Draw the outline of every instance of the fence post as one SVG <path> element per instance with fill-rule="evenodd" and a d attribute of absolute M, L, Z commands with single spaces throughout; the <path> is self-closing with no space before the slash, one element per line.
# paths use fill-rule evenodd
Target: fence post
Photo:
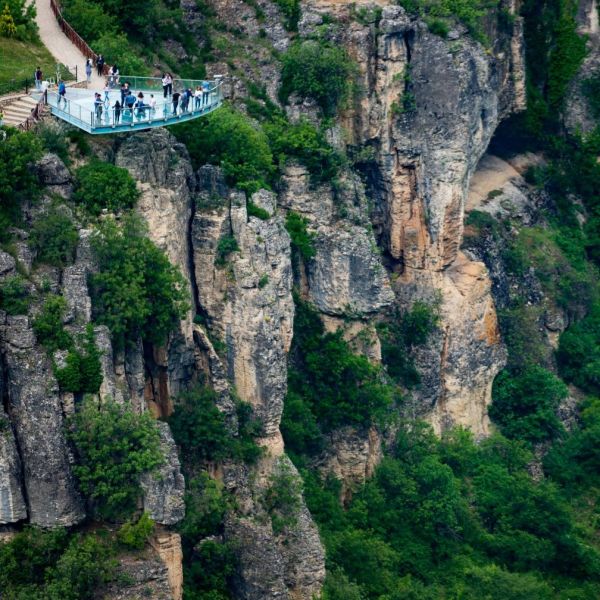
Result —
<path fill-rule="evenodd" d="M 25 81 L 25 93 L 28 94 L 28 78 L 26 78 Z"/>
<path fill-rule="evenodd" d="M 75 65 L 75 74 L 76 84 L 78 81 L 78 65 Z"/>

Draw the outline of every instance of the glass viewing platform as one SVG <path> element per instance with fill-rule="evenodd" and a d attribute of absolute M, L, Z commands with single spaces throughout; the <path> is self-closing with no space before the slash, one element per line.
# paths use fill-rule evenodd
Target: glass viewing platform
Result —
<path fill-rule="evenodd" d="M 171 93 L 165 98 L 161 78 L 120 76 L 118 83 L 106 90 L 67 87 L 64 98 L 59 95 L 56 88 L 47 91 L 47 101 L 53 115 L 91 134 L 107 134 L 148 129 L 176 124 L 204 116 L 221 106 L 223 100 L 221 79 L 208 81 L 177 79 L 173 79 L 172 92 L 181 94 L 175 106 Z M 128 83 L 134 105 L 115 108 L 115 102 L 122 103 L 121 83 Z M 183 97 L 184 90 L 191 90 L 193 96 L 186 102 Z M 202 91 L 194 97 L 198 87 Z M 96 101 L 96 94 L 100 94 L 99 101 Z"/>

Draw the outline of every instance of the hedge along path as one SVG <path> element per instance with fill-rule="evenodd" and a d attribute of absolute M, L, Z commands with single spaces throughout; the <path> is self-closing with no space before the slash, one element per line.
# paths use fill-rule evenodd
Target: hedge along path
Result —
<path fill-rule="evenodd" d="M 73 72 L 76 65 L 78 68 L 78 80 L 82 81 L 86 79 L 85 70 L 85 63 L 87 58 L 69 39 L 62 31 L 51 9 L 50 0 L 35 0 L 35 4 L 37 13 L 36 17 L 36 21 L 39 31 L 39 35 L 43 43 L 58 62 L 62 63 L 66 66 Z M 91 87 L 99 91 L 103 89 L 105 84 L 105 78 L 97 75 L 96 67 L 92 67 Z M 46 77 L 55 75 L 50 73 L 44 73 L 45 78 Z"/>

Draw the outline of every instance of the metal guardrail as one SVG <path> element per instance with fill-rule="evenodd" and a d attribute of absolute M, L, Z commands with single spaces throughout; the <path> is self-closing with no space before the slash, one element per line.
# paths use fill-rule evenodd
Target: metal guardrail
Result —
<path fill-rule="evenodd" d="M 31 111 L 30 116 L 22 123 L 18 125 L 18 129 L 23 131 L 27 131 L 33 128 L 41 119 L 43 115 L 43 112 L 47 103 L 47 91 L 45 91 L 36 105 Z"/>

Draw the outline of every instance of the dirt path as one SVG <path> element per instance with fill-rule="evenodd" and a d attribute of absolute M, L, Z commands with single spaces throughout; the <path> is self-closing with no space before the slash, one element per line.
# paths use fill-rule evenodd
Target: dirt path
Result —
<path fill-rule="evenodd" d="M 37 13 L 36 20 L 39 30 L 39 34 L 42 41 L 47 48 L 57 61 L 68 67 L 70 71 L 74 74 L 76 65 L 78 68 L 78 79 L 81 80 L 85 79 L 85 64 L 86 58 L 78 48 L 74 45 L 70 41 L 60 28 L 56 19 L 51 9 L 49 0 L 35 0 Z M 98 77 L 94 68 L 92 72 L 92 87 L 99 89 L 104 88 L 104 77 Z M 45 74 L 51 77 L 52 74 Z"/>

